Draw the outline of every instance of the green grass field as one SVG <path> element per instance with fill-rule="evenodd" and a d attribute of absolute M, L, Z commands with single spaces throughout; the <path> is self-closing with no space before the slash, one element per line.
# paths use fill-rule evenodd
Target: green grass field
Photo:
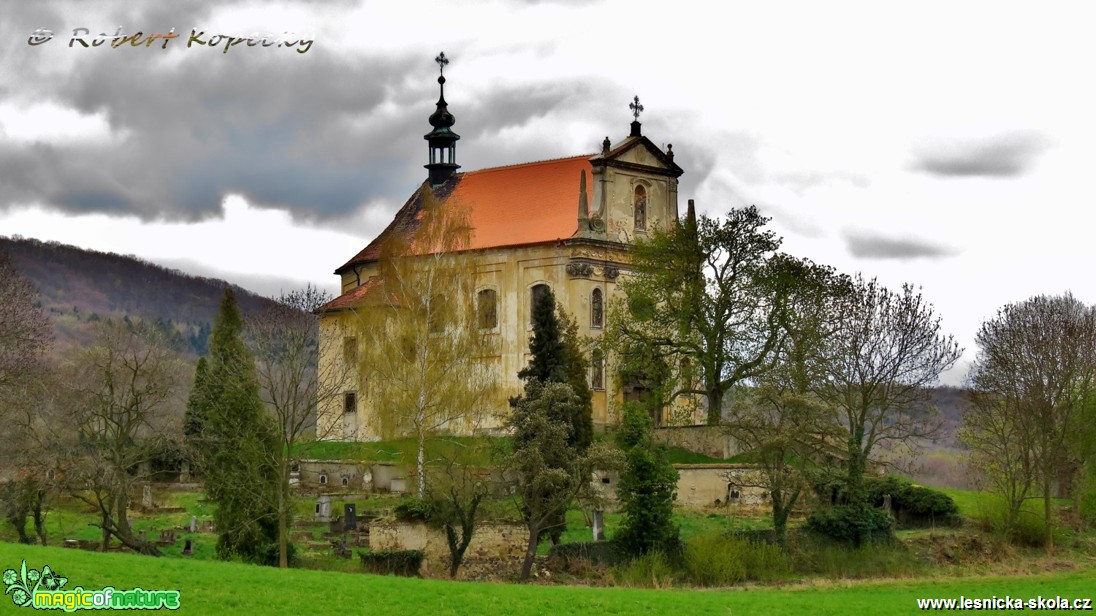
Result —
<path fill-rule="evenodd" d="M 67 588 L 99 589 L 110 585 L 117 589 L 181 590 L 181 612 L 198 614 L 331 615 L 356 614 L 517 614 L 720 614 L 900 614 L 917 612 L 916 598 L 989 597 L 994 595 L 1026 598 L 1054 596 L 1090 598 L 1096 596 L 1095 571 L 1089 570 L 1028 577 L 950 578 L 810 585 L 705 591 L 685 590 L 653 590 L 498 584 L 411 579 L 323 571 L 281 570 L 238 564 L 171 558 L 153 558 L 127 554 L 108 554 L 0 543 L 0 569 L 18 569 L 25 558 L 29 568 L 41 569 L 44 564 L 70 579 Z M 16 613 L 9 596 L 2 598 L 0 613 Z"/>

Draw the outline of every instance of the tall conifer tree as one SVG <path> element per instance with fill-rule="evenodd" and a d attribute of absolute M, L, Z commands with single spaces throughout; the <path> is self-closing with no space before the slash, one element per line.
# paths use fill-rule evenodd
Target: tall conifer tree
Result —
<path fill-rule="evenodd" d="M 278 479 L 274 463 L 274 451 L 278 444 L 274 428 L 261 400 L 254 358 L 242 339 L 243 323 L 233 292 L 226 289 L 212 332 L 207 377 L 204 384 L 196 380 L 196 391 L 192 393 L 193 415 L 203 419 L 200 449 L 207 493 L 217 504 L 215 521 L 219 538 L 217 546 L 218 555 L 224 559 L 239 557 L 246 561 L 276 565 L 278 555 L 277 536 L 276 483 Z"/>

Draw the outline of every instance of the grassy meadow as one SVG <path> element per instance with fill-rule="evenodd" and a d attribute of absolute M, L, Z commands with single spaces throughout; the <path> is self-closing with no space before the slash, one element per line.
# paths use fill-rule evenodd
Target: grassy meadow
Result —
<path fill-rule="evenodd" d="M 181 612 L 203 614 L 251 613 L 277 615 L 370 613 L 374 614 L 517 614 L 720 614 L 896 614 L 916 612 L 917 598 L 1013 596 L 1026 599 L 1040 596 L 1093 597 L 1096 592 L 1093 569 L 1019 577 L 935 578 L 931 579 L 799 584 L 782 587 L 752 587 L 729 590 L 661 590 L 501 584 L 413 579 L 297 569 L 282 570 L 231 563 L 164 558 L 156 559 L 128 554 L 104 554 L 56 548 L 1 543 L 0 569 L 18 568 L 25 558 L 30 569 L 47 565 L 70 579 L 66 588 L 98 589 L 106 586 L 181 591 Z M 15 613 L 9 597 L 4 597 L 0 613 Z"/>

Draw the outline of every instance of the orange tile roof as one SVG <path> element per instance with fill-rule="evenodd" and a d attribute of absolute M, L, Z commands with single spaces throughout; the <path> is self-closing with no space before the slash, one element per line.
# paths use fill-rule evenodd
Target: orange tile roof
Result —
<path fill-rule="evenodd" d="M 470 250 L 551 242 L 572 237 L 577 232 L 577 215 L 580 175 L 584 169 L 587 173 L 587 199 L 592 203 L 593 177 L 589 154 L 579 156 L 486 169 L 457 174 L 435 192 L 444 203 L 458 202 L 469 209 L 469 221 L 473 229 L 472 241 L 465 249 Z M 394 233 L 409 234 L 417 228 L 423 203 L 423 191 L 428 189 L 425 182 L 397 213 L 392 223 L 364 249 L 335 272 L 340 273 L 348 267 L 377 260 L 384 241 Z"/>

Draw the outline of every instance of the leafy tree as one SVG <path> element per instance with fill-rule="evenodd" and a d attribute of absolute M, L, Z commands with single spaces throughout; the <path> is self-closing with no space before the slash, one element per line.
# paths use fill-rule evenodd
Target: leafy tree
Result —
<path fill-rule="evenodd" d="M 600 444 L 592 445 L 585 455 L 578 454 L 569 444 L 571 425 L 569 418 L 576 412 L 579 402 L 573 391 L 564 383 L 542 383 L 535 378 L 526 383 L 525 396 L 518 399 L 508 422 L 512 435 L 513 449 L 506 466 L 517 474 L 515 497 L 529 532 L 526 555 L 521 574 L 522 579 L 528 579 L 541 535 L 558 529 L 571 502 L 582 493 L 589 490 L 591 472 L 596 467 L 607 467 L 609 456 Z"/>
<path fill-rule="evenodd" d="M 912 443 L 917 438 L 930 436 L 935 432 L 934 409 L 930 404 L 931 386 L 942 372 L 954 365 L 962 351 L 953 338 L 942 333 L 939 318 L 921 294 L 905 284 L 900 293 L 892 292 L 873 279 L 867 280 L 858 275 L 850 281 L 846 291 L 833 301 L 834 329 L 820 355 L 822 376 L 814 388 L 821 401 L 836 411 L 838 428 L 846 445 L 850 501 L 853 506 L 862 506 L 866 501 L 863 484 L 866 465 L 877 445 L 888 442 Z"/>
<path fill-rule="evenodd" d="M 823 455 L 835 454 L 840 441 L 832 423 L 833 409 L 822 402 L 813 391 L 826 379 L 819 359 L 830 336 L 834 335 L 834 321 L 832 311 L 833 301 L 847 291 L 848 279 L 835 273 L 833 269 L 779 254 L 773 267 L 797 282 L 783 286 L 787 293 L 780 322 L 783 335 L 771 369 L 756 379 L 753 387 L 746 388 L 729 410 L 723 429 L 747 449 L 758 468 L 757 473 L 735 478 L 740 485 L 763 488 L 769 495 L 772 508 L 774 531 L 781 546 L 787 548 L 787 519 L 809 483 L 804 471 Z"/>
<path fill-rule="evenodd" d="M 470 450 L 461 448 L 456 455 L 446 456 L 429 467 L 430 479 L 425 502 L 429 504 L 429 521 L 444 530 L 450 554 L 450 577 L 455 578 L 481 518 L 480 507 L 491 494 L 491 469 L 480 468 L 469 465 L 465 460 L 474 457 L 488 445 L 485 441 L 475 441 L 470 446 Z"/>
<path fill-rule="evenodd" d="M 632 252 L 632 268 L 636 275 L 619 283 L 626 300 L 611 307 L 606 342 L 616 354 L 639 347 L 663 370 L 643 370 L 648 377 L 662 373 L 663 379 L 656 388 L 669 403 L 683 396 L 701 395 L 706 400 L 708 424 L 720 422 L 725 397 L 736 385 L 764 373 L 780 340 L 779 294 L 773 292 L 774 279 L 768 264 L 782 241 L 771 231 L 764 229 L 769 219 L 762 217 L 754 207 L 731 210 L 723 221 L 702 216 L 697 220 L 690 204 L 690 215 L 678 225 L 651 231 L 648 239 L 637 241 Z M 683 371 L 697 370 L 695 378 L 681 378 Z"/>
<path fill-rule="evenodd" d="M 200 440 L 201 462 L 207 494 L 216 502 L 215 522 L 219 535 L 217 551 L 222 560 L 237 556 L 248 562 L 274 564 L 278 551 L 278 516 L 277 503 L 278 470 L 271 458 L 280 445 L 275 426 L 265 411 L 256 374 L 255 359 L 243 340 L 244 323 L 231 290 L 226 288 L 213 329 L 208 362 L 208 380 L 202 385 L 206 393 L 193 396 L 200 406 L 195 414 L 203 427 Z"/>
<path fill-rule="evenodd" d="M 652 424 L 648 410 L 638 403 L 625 403 L 622 424 L 616 434 L 617 445 L 625 454 L 624 466 L 616 491 L 625 518 L 615 538 L 634 554 L 645 554 L 653 550 L 673 551 L 677 548 L 678 528 L 671 522 L 678 478 L 678 474 L 666 457 L 664 447 L 653 442 L 651 435 Z"/>
<path fill-rule="evenodd" d="M 350 382 L 349 367 L 343 362 L 318 362 L 318 318 L 313 312 L 332 298 L 328 294 L 310 285 L 304 289 L 283 294 L 267 307 L 245 320 L 248 342 L 256 357 L 257 377 L 265 404 L 272 416 L 279 446 L 269 451 L 280 478 L 276 486 L 276 503 L 278 520 L 279 567 L 288 567 L 288 537 L 291 520 L 292 498 L 290 487 L 291 468 L 301 441 L 307 429 L 313 425 L 317 411 L 332 399 L 342 394 Z"/>
<path fill-rule="evenodd" d="M 383 246 L 378 278 L 369 297 L 370 305 L 359 311 L 356 330 L 363 334 L 359 364 L 363 382 L 362 403 L 371 408 L 368 416 L 383 439 L 411 434 L 417 441 L 416 468 L 419 479 L 418 496 L 423 499 L 426 489 L 426 438 L 449 431 L 471 432 L 486 417 L 498 383 L 490 359 L 498 354 L 494 342 L 485 330 L 479 329 L 473 304 L 476 286 L 475 265 L 455 252 L 468 245 L 470 233 L 466 212 L 449 204 L 444 208 L 430 195 L 426 195 L 418 229 L 409 238 L 395 233 Z"/>
<path fill-rule="evenodd" d="M 1046 533 L 1044 539 L 1047 550 L 1053 548 L 1052 486 L 1077 462 L 1078 446 L 1090 437 L 1093 427 L 1082 420 L 1096 400 L 1096 311 L 1067 294 L 1062 296 L 1039 296 L 1001 308 L 993 319 L 984 322 L 976 337 L 980 353 L 970 372 L 973 408 L 965 420 L 964 438 L 983 468 L 1010 505 L 1006 528 L 1012 528 L 1028 491 L 1038 488 L 1043 499 Z"/>

